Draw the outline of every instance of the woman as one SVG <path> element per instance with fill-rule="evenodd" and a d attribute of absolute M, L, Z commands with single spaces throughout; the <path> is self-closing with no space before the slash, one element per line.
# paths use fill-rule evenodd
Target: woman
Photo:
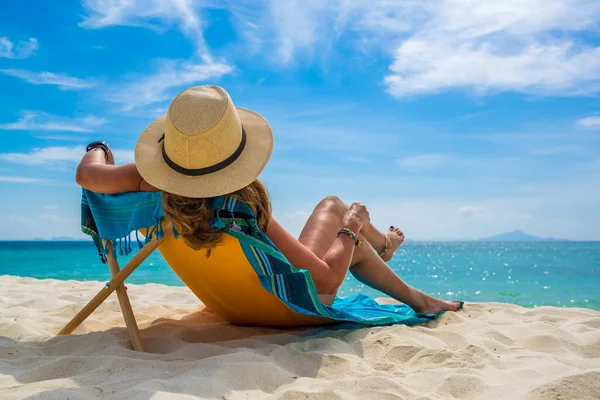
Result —
<path fill-rule="evenodd" d="M 171 222 L 189 249 L 174 248 L 175 244 L 163 243 L 159 248 L 173 269 L 186 281 L 185 273 L 178 272 L 176 264 L 195 262 L 200 272 L 203 265 L 227 254 L 233 245 L 209 225 L 211 199 L 226 194 L 247 203 L 256 215 L 259 226 L 295 268 L 309 270 L 322 303 L 330 305 L 349 270 L 358 280 L 412 307 L 415 311 L 428 314 L 457 310 L 461 303 L 441 301 L 405 284 L 386 264 L 404 240 L 403 232 L 393 226 L 385 233 L 379 232 L 370 222 L 368 210 L 360 202 L 348 206 L 334 196 L 327 197 L 318 204 L 306 224 L 298 240 L 288 233 L 271 215 L 271 205 L 266 189 L 258 179 L 273 150 L 273 134 L 266 120 L 250 110 L 235 107 L 226 91 L 220 87 L 203 86 L 186 89 L 173 100 L 166 115 L 152 122 L 140 136 L 135 149 L 135 164 L 115 166 L 113 156 L 107 145 L 101 142 L 91 143 L 77 170 L 77 183 L 89 190 L 100 193 L 161 190 L 166 219 Z M 244 320 L 232 308 L 214 302 L 219 293 L 222 282 L 214 281 L 211 286 L 205 286 L 195 293 L 211 308 L 213 302 L 217 312 L 230 321 Z M 197 250 L 204 250 L 203 257 L 197 257 Z"/>

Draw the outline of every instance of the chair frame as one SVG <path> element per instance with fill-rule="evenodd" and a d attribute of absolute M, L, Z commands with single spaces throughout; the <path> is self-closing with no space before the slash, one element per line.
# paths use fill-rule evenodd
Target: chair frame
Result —
<path fill-rule="evenodd" d="M 82 323 L 116 290 L 119 303 L 132 344 L 133 350 L 142 352 L 145 351 L 139 329 L 126 290 L 124 282 L 151 253 L 160 245 L 167 235 L 172 234 L 171 223 L 164 224 L 165 237 L 161 238 L 153 236 L 152 240 L 143 246 L 121 270 L 114 254 L 114 249 L 112 241 L 103 240 L 103 244 L 105 244 L 108 251 L 107 259 L 112 278 L 64 327 L 59 333 L 59 335 L 70 334 Z"/>

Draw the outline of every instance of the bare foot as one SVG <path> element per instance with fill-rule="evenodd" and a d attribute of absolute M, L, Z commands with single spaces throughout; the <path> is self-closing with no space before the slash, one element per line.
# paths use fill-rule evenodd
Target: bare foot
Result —
<path fill-rule="evenodd" d="M 417 312 L 425 314 L 438 314 L 443 311 L 458 311 L 461 307 L 461 302 L 457 300 L 455 301 L 446 301 L 436 298 L 410 286 L 406 285 L 403 291 L 403 295 L 395 298 L 398 300 L 403 302 L 413 308 Z"/>
<path fill-rule="evenodd" d="M 458 311 L 460 307 L 460 301 L 444 301 L 427 295 L 423 307 L 417 310 L 415 307 L 415 311 L 417 311 L 426 314 L 438 314 L 443 311 Z"/>
<path fill-rule="evenodd" d="M 391 259 L 395 252 L 400 246 L 404 242 L 405 238 L 403 232 L 393 226 L 391 226 L 388 231 L 384 233 L 386 240 L 387 250 L 381 257 L 383 261 L 387 262 Z"/>

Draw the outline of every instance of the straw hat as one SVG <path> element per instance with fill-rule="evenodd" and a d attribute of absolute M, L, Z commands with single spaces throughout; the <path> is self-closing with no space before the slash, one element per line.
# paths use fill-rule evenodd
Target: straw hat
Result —
<path fill-rule="evenodd" d="M 227 194 L 243 188 L 253 182 L 261 173 L 270 157 L 273 147 L 273 133 L 267 121 L 261 115 L 249 110 L 235 107 L 229 95 L 223 88 L 215 86 L 199 86 L 184 90 L 172 101 L 166 114 L 152 122 L 143 132 L 138 139 L 135 150 L 135 163 L 142 177 L 150 184 L 161 190 L 186 197 L 203 198 Z"/>

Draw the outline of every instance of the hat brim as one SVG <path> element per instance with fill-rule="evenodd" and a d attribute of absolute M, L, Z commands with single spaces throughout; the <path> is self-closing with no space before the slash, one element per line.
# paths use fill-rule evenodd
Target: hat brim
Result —
<path fill-rule="evenodd" d="M 241 122 L 246 132 L 246 144 L 240 156 L 232 163 L 223 169 L 209 174 L 197 176 L 190 176 L 182 174 L 170 168 L 165 161 L 162 154 L 162 142 L 158 142 L 165 132 L 165 122 L 166 116 L 162 116 L 153 121 L 142 133 L 137 142 L 134 155 L 136 166 L 143 179 L 151 185 L 163 191 L 186 197 L 199 198 L 205 198 L 223 195 L 237 191 L 252 183 L 258 177 L 265 167 L 272 153 L 273 147 L 273 132 L 267 121 L 259 114 L 247 109 L 236 107 Z"/>

